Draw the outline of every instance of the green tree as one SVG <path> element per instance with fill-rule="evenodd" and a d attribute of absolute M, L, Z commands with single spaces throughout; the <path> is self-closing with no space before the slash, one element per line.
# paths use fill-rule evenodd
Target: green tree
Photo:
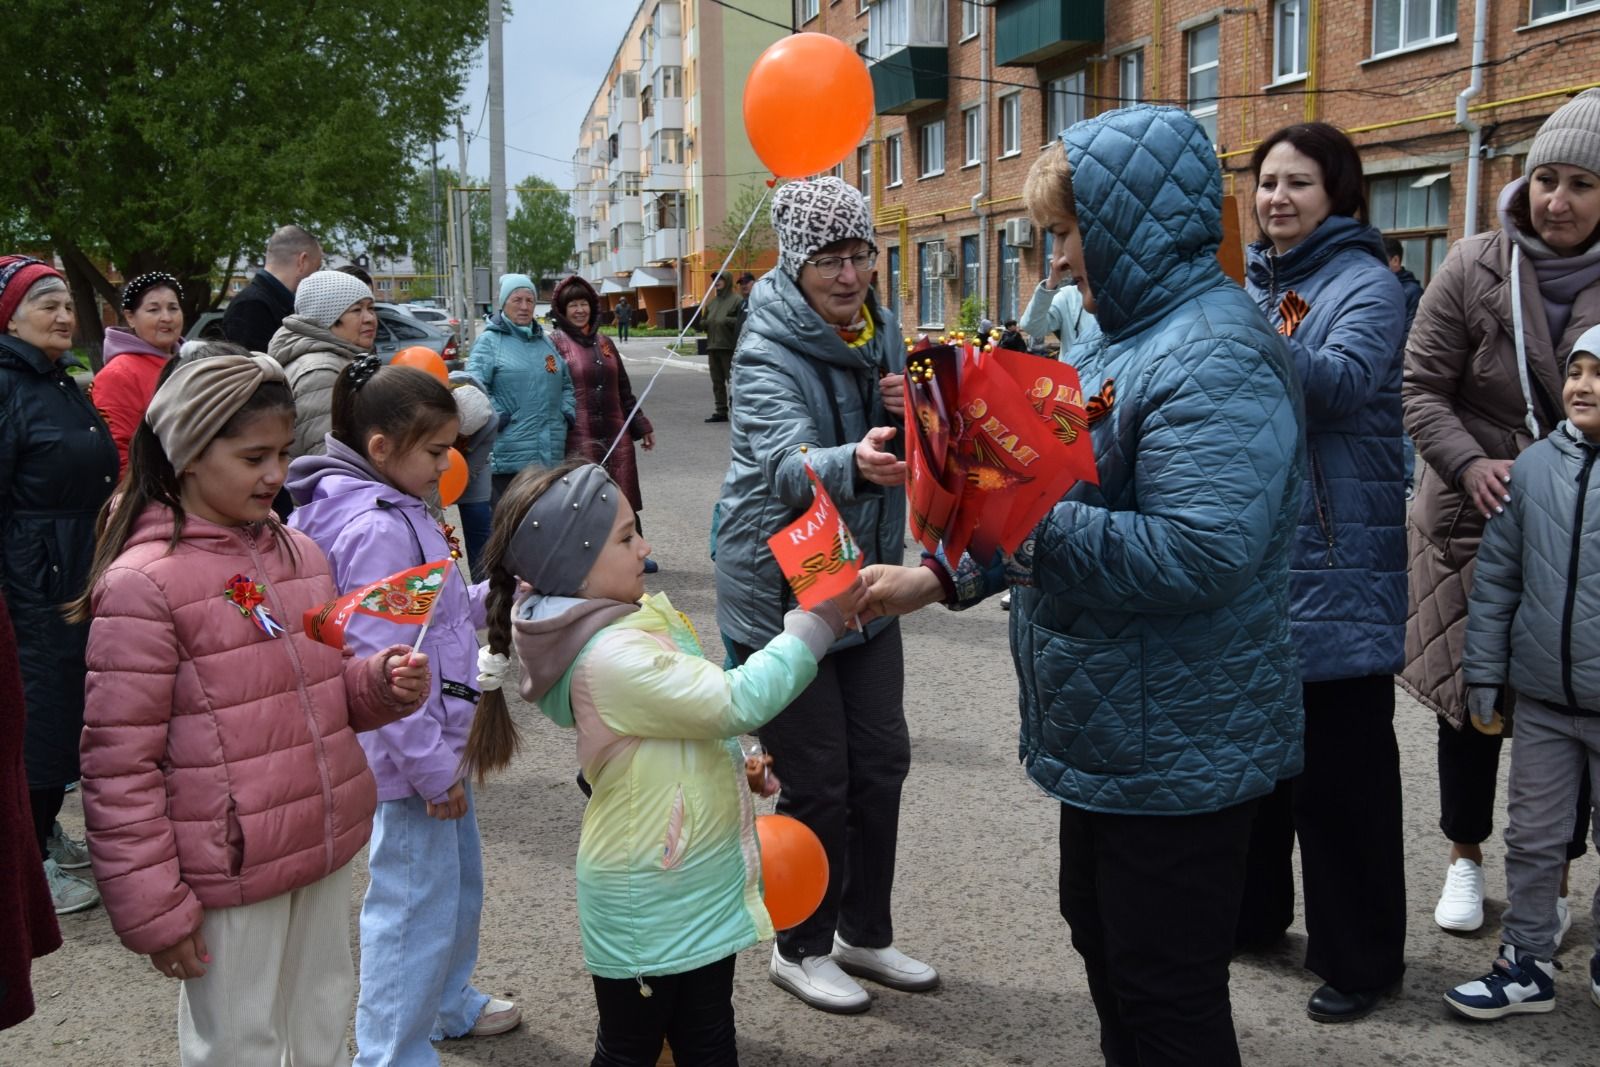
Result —
<path fill-rule="evenodd" d="M 525 273 L 536 280 L 559 276 L 573 253 L 575 222 L 570 212 L 567 195 L 556 188 L 553 183 L 539 177 L 529 177 L 517 187 L 517 206 L 507 223 L 508 263 L 513 271 Z"/>
<path fill-rule="evenodd" d="M 434 179 L 430 166 L 422 165 L 414 168 L 407 183 L 405 199 L 396 231 L 396 244 L 412 256 L 420 271 L 433 274 L 444 273 L 448 254 L 450 189 L 464 187 L 470 190 L 487 190 L 488 179 L 469 175 L 463 183 L 454 168 L 440 167 L 437 174 L 438 231 L 440 262 L 433 262 Z M 473 258 L 476 265 L 486 265 L 490 260 L 490 201 L 487 191 L 471 191 L 466 194 L 469 198 Z"/>
<path fill-rule="evenodd" d="M 712 249 L 719 263 L 737 243 L 737 248 L 729 265 L 730 269 L 736 272 L 754 267 L 763 253 L 776 251 L 777 244 L 776 237 L 770 221 L 770 190 L 759 184 L 752 183 L 743 186 L 730 203 L 726 217 L 711 235 L 714 242 Z M 743 241 L 739 241 L 740 234 L 754 212 L 755 217 Z M 765 195 L 768 202 L 756 210 Z"/>
<path fill-rule="evenodd" d="M 293 221 L 326 238 L 380 243 L 398 230 L 414 159 L 444 130 L 482 36 L 487 13 L 481 0 L 391 0 L 384 4 L 220 4 L 210 0 L 180 0 L 153 7 L 132 7 L 118 0 L 17 0 L 6 7 L 6 31 L 0 35 L 0 69 L 26 73 L 27 88 L 0 99 L 0 203 L 47 239 L 66 266 L 79 301 L 91 294 L 116 299 L 102 266 L 109 260 L 127 276 L 154 269 L 170 270 L 184 282 L 186 312 L 191 316 L 218 301 L 222 279 L 259 251 L 274 226 Z"/>

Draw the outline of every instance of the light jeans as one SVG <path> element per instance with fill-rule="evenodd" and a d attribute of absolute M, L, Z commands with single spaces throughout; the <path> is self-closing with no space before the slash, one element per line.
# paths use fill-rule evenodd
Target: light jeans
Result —
<path fill-rule="evenodd" d="M 483 889 L 481 850 L 472 789 L 467 787 L 467 812 L 458 820 L 435 820 L 426 814 L 426 802 L 418 796 L 378 803 L 369 855 L 370 883 L 360 914 L 361 980 L 355 1027 L 358 1067 L 383 1064 L 392 1067 L 439 1064 L 438 1053 L 429 1042 L 464 1035 L 474 1026 L 490 998 L 473 987 L 470 980 L 476 962 Z"/>
<path fill-rule="evenodd" d="M 1559 931 L 1556 903 L 1576 819 L 1577 799 L 1582 776 L 1590 775 L 1596 798 L 1600 796 L 1600 718 L 1575 716 L 1556 711 L 1538 701 L 1520 695 L 1516 704 L 1508 788 L 1505 870 L 1509 905 L 1502 919 L 1502 940 L 1530 956 L 1547 960 L 1554 956 Z M 1597 889 L 1592 909 L 1600 952 L 1600 893 Z M 1595 821 L 1596 833 L 1600 835 L 1600 821 Z"/>
<path fill-rule="evenodd" d="M 251 905 L 205 910 L 201 931 L 211 958 L 205 976 L 182 982 L 179 1001 L 179 1054 L 182 1067 L 333 1067 L 350 1063 L 344 1034 L 355 986 L 349 934 L 350 864 L 314 883 Z"/>

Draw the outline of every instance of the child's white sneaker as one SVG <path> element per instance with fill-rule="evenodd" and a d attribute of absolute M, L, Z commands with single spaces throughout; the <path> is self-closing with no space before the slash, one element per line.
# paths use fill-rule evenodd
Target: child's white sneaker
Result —
<path fill-rule="evenodd" d="M 1490 973 L 1480 978 L 1460 985 L 1445 994 L 1445 1004 L 1458 1013 L 1473 1019 L 1492 1020 L 1516 1013 L 1544 1013 L 1554 1009 L 1554 965 L 1552 961 L 1523 956 L 1513 946 L 1502 944 L 1500 957 L 1496 959 Z"/>
<path fill-rule="evenodd" d="M 1459 858 L 1450 865 L 1441 895 L 1435 910 L 1435 922 L 1443 929 L 1454 932 L 1470 932 L 1479 929 L 1483 923 L 1484 880 L 1481 866 L 1466 858 Z"/>

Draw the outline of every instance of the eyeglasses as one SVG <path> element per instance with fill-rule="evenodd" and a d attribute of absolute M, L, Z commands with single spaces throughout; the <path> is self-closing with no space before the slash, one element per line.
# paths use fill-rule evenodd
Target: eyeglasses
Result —
<path fill-rule="evenodd" d="M 859 274 L 874 269 L 879 253 L 875 247 L 848 257 L 832 255 L 802 261 L 813 267 L 819 277 L 824 280 L 830 280 L 837 277 L 841 272 L 845 262 L 849 262 Z"/>

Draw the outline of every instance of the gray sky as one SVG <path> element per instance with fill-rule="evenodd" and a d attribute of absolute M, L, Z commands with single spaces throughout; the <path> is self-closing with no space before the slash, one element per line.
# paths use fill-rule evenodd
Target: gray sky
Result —
<path fill-rule="evenodd" d="M 506 164 L 508 189 L 530 174 L 545 177 L 563 189 L 572 186 L 571 156 L 576 146 L 578 128 L 641 0 L 511 0 L 512 11 L 504 26 L 506 89 Z M 466 130 L 470 138 L 476 129 L 480 135 L 468 145 L 468 168 L 473 175 L 489 176 L 489 134 L 486 106 L 486 43 L 464 92 Z M 454 166 L 458 158 L 454 135 L 439 144 L 440 162 Z"/>

